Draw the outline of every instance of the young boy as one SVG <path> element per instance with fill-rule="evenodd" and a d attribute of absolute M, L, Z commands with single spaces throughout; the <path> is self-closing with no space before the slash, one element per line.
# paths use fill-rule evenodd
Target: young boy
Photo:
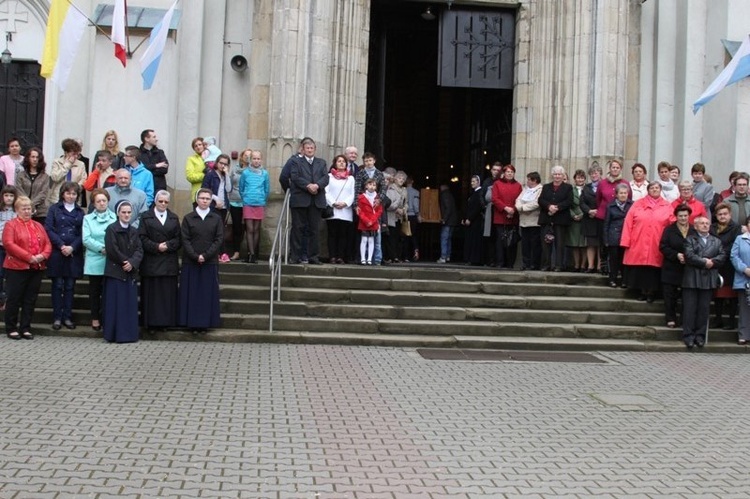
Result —
<path fill-rule="evenodd" d="M 376 182 L 376 193 L 380 203 L 383 203 L 383 210 L 387 209 L 389 205 L 389 200 L 385 194 L 386 182 L 384 174 L 376 168 L 376 158 L 374 154 L 370 152 L 365 152 L 362 157 L 363 159 L 363 168 L 360 169 L 355 179 L 355 196 L 359 197 L 359 195 L 365 192 L 365 182 L 369 179 L 374 179 Z M 374 265 L 381 265 L 382 258 L 381 237 L 381 232 L 379 231 L 375 234 L 373 262 Z"/>
<path fill-rule="evenodd" d="M 380 219 L 383 212 L 383 207 L 381 203 L 375 201 L 378 199 L 377 188 L 377 179 L 370 178 L 365 181 L 364 185 L 365 191 L 358 196 L 357 203 L 359 216 L 358 229 L 361 233 L 360 251 L 361 261 L 361 265 L 372 265 L 375 246 L 375 240 L 380 228 Z"/>

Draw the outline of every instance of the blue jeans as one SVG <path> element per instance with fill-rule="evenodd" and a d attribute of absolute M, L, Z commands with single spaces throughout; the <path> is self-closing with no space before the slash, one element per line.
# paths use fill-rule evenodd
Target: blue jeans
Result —
<path fill-rule="evenodd" d="M 451 243 L 453 228 L 452 226 L 443 225 L 441 229 L 440 237 L 441 251 L 441 258 L 448 260 L 450 259 L 452 246 Z"/>
<path fill-rule="evenodd" d="M 381 232 L 382 231 L 378 230 L 375 236 L 373 255 L 373 264 L 380 264 L 382 261 L 382 253 L 381 236 Z"/>
<path fill-rule="evenodd" d="M 53 321 L 72 320 L 72 310 L 74 289 L 76 278 L 70 277 L 52 277 L 52 295 Z"/>

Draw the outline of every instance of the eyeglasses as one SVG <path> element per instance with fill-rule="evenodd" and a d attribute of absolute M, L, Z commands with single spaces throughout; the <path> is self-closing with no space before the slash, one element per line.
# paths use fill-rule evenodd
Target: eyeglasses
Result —
<path fill-rule="evenodd" d="M 160 204 L 169 204 L 169 201 L 165 200 L 157 200 L 156 202 Z"/>

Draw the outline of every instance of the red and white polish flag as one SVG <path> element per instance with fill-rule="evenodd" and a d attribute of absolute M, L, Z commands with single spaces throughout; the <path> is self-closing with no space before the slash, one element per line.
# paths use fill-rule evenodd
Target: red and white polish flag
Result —
<path fill-rule="evenodd" d="M 125 30 L 126 8 L 126 0 L 115 0 L 112 22 L 111 38 L 115 48 L 115 57 L 121 61 L 123 67 L 126 67 L 126 41 Z"/>

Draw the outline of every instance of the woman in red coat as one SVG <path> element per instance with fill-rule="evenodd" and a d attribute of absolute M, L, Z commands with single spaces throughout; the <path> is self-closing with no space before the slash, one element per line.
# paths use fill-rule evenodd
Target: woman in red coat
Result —
<path fill-rule="evenodd" d="M 492 184 L 493 226 L 496 233 L 496 251 L 495 260 L 497 267 L 513 269 L 517 255 L 519 215 L 515 207 L 516 200 L 523 190 L 521 184 L 514 179 L 515 167 L 511 164 L 503 166 L 502 175 Z"/>
<path fill-rule="evenodd" d="M 692 181 L 686 180 L 678 183 L 679 193 L 679 197 L 671 203 L 672 210 L 676 209 L 680 205 L 688 205 L 691 209 L 691 213 L 689 219 L 689 224 L 692 226 L 696 218 L 701 217 L 705 217 L 710 218 L 706 211 L 705 207 L 701 201 L 694 197 L 693 186 Z M 673 215 L 669 222 L 674 222 L 677 218 Z"/>
<path fill-rule="evenodd" d="M 664 258 L 659 247 L 662 234 L 665 227 L 669 224 L 672 211 L 670 204 L 661 196 L 661 186 L 659 182 L 653 181 L 648 184 L 648 195 L 633 204 L 625 219 L 620 245 L 625 248 L 623 263 L 627 268 L 626 279 L 628 287 L 641 290 L 640 300 L 652 303 L 660 282 L 660 269 Z"/>
<path fill-rule="evenodd" d="M 6 255 L 3 266 L 6 272 L 7 300 L 5 314 L 6 335 L 11 339 L 18 340 L 22 338 L 32 340 L 33 336 L 30 330 L 32 318 L 46 264 L 52 252 L 52 245 L 43 226 L 32 219 L 33 208 L 29 197 L 19 196 L 15 202 L 16 218 L 7 222 L 3 231 L 2 240 Z"/>

